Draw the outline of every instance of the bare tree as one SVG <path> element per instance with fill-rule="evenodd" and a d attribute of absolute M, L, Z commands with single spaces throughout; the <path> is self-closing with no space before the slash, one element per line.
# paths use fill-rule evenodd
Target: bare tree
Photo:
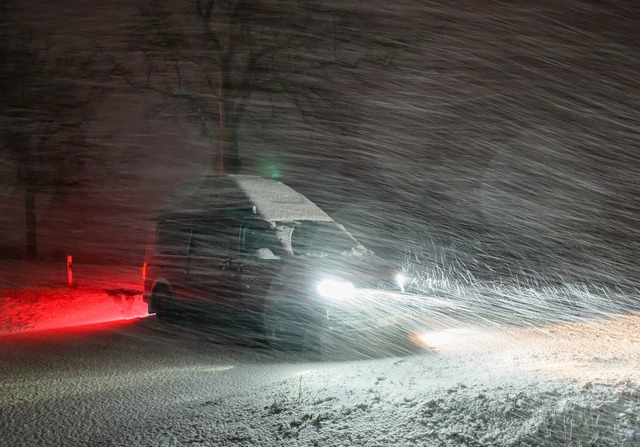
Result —
<path fill-rule="evenodd" d="M 28 258 L 37 258 L 36 215 L 36 195 L 43 193 L 58 193 L 69 188 L 76 188 L 82 182 L 83 168 L 87 162 L 96 158 L 95 152 L 86 139 L 84 130 L 94 114 L 97 105 L 104 92 L 102 84 L 97 82 L 96 73 L 92 68 L 93 57 L 74 55 L 67 47 L 64 52 L 58 51 L 43 40 L 35 38 L 29 31 L 10 27 L 0 22 L 0 63 L 3 69 L 0 79 L 0 141 L 2 148 L 0 159 L 6 171 L 11 173 L 10 183 L 24 190 L 26 233 L 26 250 Z"/>
<path fill-rule="evenodd" d="M 240 166 L 238 132 L 249 108 L 260 103 L 267 115 L 294 103 L 308 122 L 340 130 L 347 120 L 347 98 L 332 80 L 341 72 L 348 72 L 356 78 L 364 72 L 365 66 L 388 64 L 394 52 L 400 48 L 400 41 L 384 36 L 384 28 L 377 25 L 361 4 L 354 5 L 346 1 L 286 0 L 198 0 L 187 2 L 164 0 L 151 0 L 142 13 L 133 34 L 134 49 L 145 58 L 147 75 L 135 77 L 121 63 L 118 68 L 132 85 L 159 93 L 164 101 L 156 111 L 162 111 L 169 107 L 185 107 L 181 112 L 194 119 L 207 131 L 214 128 L 218 146 L 213 162 L 214 170 L 238 173 Z"/>

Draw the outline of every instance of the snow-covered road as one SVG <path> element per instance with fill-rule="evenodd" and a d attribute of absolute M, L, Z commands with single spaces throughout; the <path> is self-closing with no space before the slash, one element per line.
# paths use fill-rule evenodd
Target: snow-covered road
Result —
<path fill-rule="evenodd" d="M 632 315 L 594 323 L 559 325 L 542 329 L 515 329 L 489 332 L 451 331 L 430 337 L 435 349 L 411 355 L 331 361 L 310 361 L 293 354 L 275 354 L 247 338 L 242 343 L 209 331 L 201 323 L 177 328 L 160 325 L 153 317 L 85 327 L 9 335 L 1 339 L 0 431 L 4 445 L 119 446 L 205 445 L 209 446 L 336 445 L 376 446 L 395 445 L 464 445 L 487 446 L 526 445 L 591 445 L 640 446 L 640 392 L 637 381 L 640 362 L 637 340 L 628 337 L 640 333 L 640 317 Z"/>
<path fill-rule="evenodd" d="M 175 437 L 168 426 L 163 428 L 164 420 L 183 413 L 185 407 L 197 402 L 220 401 L 234 402 L 241 396 L 251 395 L 253 390 L 287 379 L 309 367 L 301 364 L 276 362 L 268 357 L 264 349 L 221 344 L 215 336 L 185 331 L 169 332 L 150 318 L 125 322 L 70 329 L 36 332 L 2 338 L 1 361 L 2 378 L 0 430 L 7 445 L 137 445 L 130 440 L 141 435 L 148 445 L 161 444 Z"/>
<path fill-rule="evenodd" d="M 136 272 L 78 266 L 78 285 L 72 289 L 60 284 L 64 278 L 33 273 L 34 277 L 5 276 L 0 302 L 0 445 L 7 446 L 391 446 L 614 446 L 635 447 L 640 446 L 640 314 L 634 308 L 635 297 L 587 294 L 582 288 L 560 300 L 551 291 L 490 288 L 491 294 L 476 288 L 443 295 L 413 296 L 424 305 L 428 322 L 441 322 L 422 331 L 420 338 L 430 349 L 415 349 L 388 343 L 364 352 L 359 348 L 328 353 L 321 359 L 298 354 L 274 353 L 252 334 L 214 331 L 206 322 L 189 321 L 179 326 L 163 325 L 147 313 L 138 295 L 129 300 L 110 291 L 136 288 Z M 32 282 L 40 287 L 24 287 Z"/>

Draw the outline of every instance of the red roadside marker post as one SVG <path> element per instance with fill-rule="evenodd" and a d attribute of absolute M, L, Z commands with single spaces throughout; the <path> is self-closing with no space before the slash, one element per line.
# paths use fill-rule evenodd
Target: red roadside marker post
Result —
<path fill-rule="evenodd" d="M 72 287 L 73 283 L 73 267 L 72 256 L 68 254 L 67 259 L 67 266 L 68 286 Z"/>

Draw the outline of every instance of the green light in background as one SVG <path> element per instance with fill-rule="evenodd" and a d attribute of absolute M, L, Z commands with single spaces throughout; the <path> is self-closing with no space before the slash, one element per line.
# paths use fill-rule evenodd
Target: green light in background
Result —
<path fill-rule="evenodd" d="M 267 156 L 262 163 L 262 172 L 271 179 L 275 180 L 279 180 L 283 177 L 282 170 L 282 164 L 278 161 L 273 158 L 273 156 Z"/>
<path fill-rule="evenodd" d="M 282 174 L 280 170 L 277 165 L 273 164 L 272 164 L 268 166 L 269 174 L 269 175 L 271 179 L 276 180 L 280 179 L 282 176 Z"/>

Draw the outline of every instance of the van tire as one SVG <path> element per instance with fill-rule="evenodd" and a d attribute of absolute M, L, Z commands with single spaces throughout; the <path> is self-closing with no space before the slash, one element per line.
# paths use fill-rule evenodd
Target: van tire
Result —
<path fill-rule="evenodd" d="M 317 350 L 319 340 L 317 327 L 310 318 L 304 315 L 301 310 L 297 309 L 293 300 L 280 300 L 271 304 L 266 311 L 264 317 L 264 331 L 271 347 L 277 351 L 288 351 Z"/>
<path fill-rule="evenodd" d="M 157 319 L 163 322 L 170 323 L 174 323 L 180 321 L 181 313 L 171 293 L 163 289 L 153 293 L 154 306 Z"/>

